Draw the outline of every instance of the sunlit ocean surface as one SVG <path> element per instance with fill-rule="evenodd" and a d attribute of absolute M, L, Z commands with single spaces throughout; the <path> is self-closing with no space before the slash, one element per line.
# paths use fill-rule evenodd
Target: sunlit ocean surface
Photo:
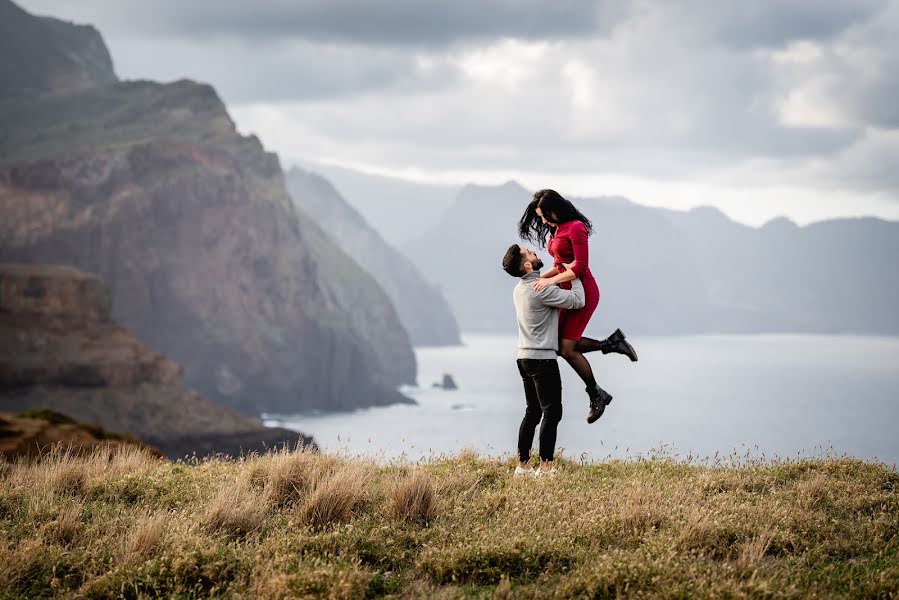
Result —
<path fill-rule="evenodd" d="M 899 338 L 819 335 L 712 335 L 681 337 L 629 337 L 641 359 L 635 364 L 622 355 L 587 354 L 600 385 L 615 396 L 601 420 L 591 425 L 586 424 L 587 400 L 583 384 L 561 358 L 564 416 L 560 424 L 557 447 L 569 458 L 591 461 L 662 454 L 696 461 L 715 460 L 715 456 L 750 458 L 845 455 L 899 464 Z M 470 448 L 489 456 L 511 456 L 515 451 L 518 428 L 525 406 L 521 380 L 515 364 L 516 338 L 511 336 L 465 334 L 463 347 L 418 348 L 419 387 L 403 389 L 419 405 L 368 409 L 350 413 L 319 415 L 262 415 L 268 425 L 279 425 L 309 433 L 327 451 L 370 456 L 386 461 L 398 458 L 417 461 Z M 455 392 L 430 387 L 446 372 L 451 374 L 460 388 Z"/>

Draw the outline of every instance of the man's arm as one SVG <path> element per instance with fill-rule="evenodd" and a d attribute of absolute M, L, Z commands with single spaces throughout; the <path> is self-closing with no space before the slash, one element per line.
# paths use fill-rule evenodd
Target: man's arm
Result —
<path fill-rule="evenodd" d="M 548 286 L 537 295 L 544 305 L 558 308 L 573 309 L 577 309 L 582 308 L 585 304 L 585 297 L 583 285 L 579 279 L 572 280 L 572 290 L 566 290 L 554 285 Z"/>

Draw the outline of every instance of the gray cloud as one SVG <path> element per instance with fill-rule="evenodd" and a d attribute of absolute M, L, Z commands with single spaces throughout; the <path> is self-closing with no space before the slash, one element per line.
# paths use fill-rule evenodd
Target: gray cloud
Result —
<path fill-rule="evenodd" d="M 375 93 L 436 90 L 452 85 L 457 74 L 443 65 L 434 68 L 422 68 L 417 55 L 393 48 L 322 44 L 288 40 L 257 44 L 233 40 L 213 39 L 202 45 L 175 39 L 163 44 L 145 39 L 124 37 L 109 40 L 119 73 L 126 77 L 136 77 L 165 81 L 186 77 L 212 83 L 228 104 L 235 104 L 258 101 L 311 101 L 340 98 L 359 93 Z"/>
<path fill-rule="evenodd" d="M 359 44 L 435 46 L 503 38 L 535 40 L 560 39 L 606 35 L 617 25 L 646 13 L 654 13 L 680 27 L 690 21 L 699 35 L 723 44 L 743 48 L 782 45 L 798 39 L 827 39 L 870 17 L 883 8 L 887 0 L 815 0 L 758 0 L 747 3 L 676 0 L 668 2 L 646 3 L 609 0 L 457 0 L 453 2 L 430 2 L 418 0 L 260 0 L 250 3 L 213 0 L 159 0 L 149 3 L 138 0 L 82 0 L 75 6 L 64 0 L 26 0 L 23 5 L 36 11 L 90 21 L 124 34 L 155 37 L 199 39 L 213 37 L 237 38 L 262 43 L 284 38 Z"/>
<path fill-rule="evenodd" d="M 174 2 L 24 0 L 26 10 L 96 24 L 107 39 L 121 76 L 170 80 L 186 76 L 216 85 L 244 129 L 260 133 L 266 145 L 288 157 L 322 158 L 394 168 L 416 167 L 423 170 L 537 170 L 565 173 L 615 173 L 658 179 L 700 177 L 711 169 L 737 173 L 746 163 L 765 163 L 764 175 L 807 186 L 840 181 L 869 190 L 895 190 L 896 131 L 899 115 L 899 0 L 763 0 L 742 4 L 709 0 L 566 2 L 512 1 L 435 3 L 406 0 L 392 2 L 260 0 L 254 3 Z"/>
<path fill-rule="evenodd" d="M 683 15 L 697 15 L 699 27 L 714 33 L 714 37 L 721 42 L 738 48 L 779 47 L 797 40 L 807 39 L 826 40 L 875 15 L 887 5 L 886 0 L 856 0 L 849 2 L 842 0 L 770 0 L 751 2 L 718 2 L 710 3 L 699 0 L 687 0 L 668 5 L 668 11 L 675 7 Z"/>
<path fill-rule="evenodd" d="M 224 36 L 264 41 L 279 38 L 301 38 L 315 40 L 394 45 L 413 44 L 423 46 L 445 45 L 453 42 L 509 37 L 536 39 L 589 35 L 611 28 L 627 10 L 627 4 L 613 1 L 601 2 L 586 0 L 457 0 L 451 2 L 430 2 L 419 0 L 262 0 L 255 2 L 222 2 L 218 0 L 160 0 L 150 3 L 137 0 L 106 2 L 99 0 L 84 0 L 77 5 L 80 18 L 101 20 L 111 27 L 134 34 L 168 37 L 181 36 L 197 38 Z M 65 3 L 57 0 L 35 0 L 24 2 L 26 6 L 55 14 L 65 9 Z"/>

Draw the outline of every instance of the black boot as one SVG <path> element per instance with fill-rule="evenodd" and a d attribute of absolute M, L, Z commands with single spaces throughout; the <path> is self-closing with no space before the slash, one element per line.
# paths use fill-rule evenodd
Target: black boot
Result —
<path fill-rule="evenodd" d="M 630 343 L 626 341 L 625 335 L 620 329 L 616 329 L 608 338 L 599 342 L 599 348 L 603 354 L 614 353 L 622 354 L 628 356 L 632 362 L 636 362 L 638 359 L 636 351 Z"/>
<path fill-rule="evenodd" d="M 586 390 L 590 398 L 589 409 L 587 420 L 588 423 L 592 423 L 599 419 L 604 412 L 605 408 L 612 400 L 612 396 L 597 385 L 592 388 L 588 387 Z"/>

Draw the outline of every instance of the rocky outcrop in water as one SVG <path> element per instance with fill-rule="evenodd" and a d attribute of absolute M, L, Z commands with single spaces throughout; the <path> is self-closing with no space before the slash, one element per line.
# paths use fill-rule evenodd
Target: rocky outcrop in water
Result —
<path fill-rule="evenodd" d="M 127 330 L 110 318 L 109 296 L 98 277 L 64 266 L 0 264 L 0 410 L 14 412 L 50 408 L 88 424 L 96 425 L 111 431 L 130 433 L 174 458 L 185 454 L 217 452 L 232 454 L 274 446 L 281 443 L 310 443 L 312 439 L 288 430 L 263 427 L 262 423 L 211 403 L 181 382 L 181 366 L 138 342 Z"/>

